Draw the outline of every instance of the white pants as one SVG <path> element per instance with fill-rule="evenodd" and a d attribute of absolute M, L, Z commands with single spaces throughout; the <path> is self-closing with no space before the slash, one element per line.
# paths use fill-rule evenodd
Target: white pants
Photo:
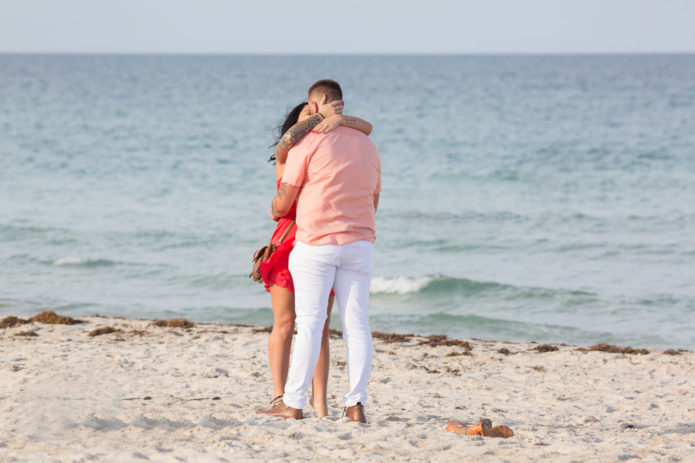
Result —
<path fill-rule="evenodd" d="M 283 399 L 284 403 L 293 408 L 302 409 L 306 402 L 306 392 L 310 385 L 319 356 L 323 328 L 327 315 L 327 305 L 330 292 L 333 287 L 340 314 L 346 346 L 347 366 L 350 390 L 344 397 L 345 406 L 352 406 L 360 402 L 365 403 L 367 396 L 366 389 L 372 366 L 372 339 L 369 327 L 367 310 L 371 278 L 373 270 L 373 242 L 357 241 L 342 246 L 332 245 L 309 246 L 298 241 L 289 257 L 289 268 L 294 282 L 296 322 L 297 332 Z"/>

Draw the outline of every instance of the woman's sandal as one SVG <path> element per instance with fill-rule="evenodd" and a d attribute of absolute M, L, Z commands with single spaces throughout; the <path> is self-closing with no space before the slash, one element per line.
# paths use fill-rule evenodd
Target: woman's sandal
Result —
<path fill-rule="evenodd" d="M 458 429 L 463 428 L 467 428 L 467 427 L 464 423 L 457 421 L 450 421 L 447 423 L 446 430 L 448 432 L 454 432 L 458 433 Z"/>
<path fill-rule="evenodd" d="M 446 429 L 447 432 L 453 432 L 466 435 L 479 435 L 487 437 L 499 437 L 506 438 L 514 436 L 512 429 L 504 425 L 500 425 L 493 427 L 491 420 L 485 418 L 481 418 L 478 423 L 470 426 L 468 426 L 461 422 L 455 421 L 451 421 L 447 424 Z"/>
<path fill-rule="evenodd" d="M 493 426 L 491 420 L 484 418 L 480 418 L 478 423 L 470 426 L 465 434 L 470 435 L 478 435 L 483 436 L 488 435 L 484 432 L 488 430 Z M 460 431 L 456 431 L 460 433 Z"/>

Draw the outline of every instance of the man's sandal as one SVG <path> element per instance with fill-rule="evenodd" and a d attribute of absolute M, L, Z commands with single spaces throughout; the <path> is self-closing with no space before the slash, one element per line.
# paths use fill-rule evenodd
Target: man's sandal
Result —
<path fill-rule="evenodd" d="M 446 427 L 446 431 L 466 435 L 478 435 L 488 437 L 499 437 L 506 438 L 514 436 L 512 429 L 504 425 L 492 426 L 491 420 L 483 418 L 481 418 L 478 423 L 468 426 L 461 422 L 455 421 L 450 421 Z"/>

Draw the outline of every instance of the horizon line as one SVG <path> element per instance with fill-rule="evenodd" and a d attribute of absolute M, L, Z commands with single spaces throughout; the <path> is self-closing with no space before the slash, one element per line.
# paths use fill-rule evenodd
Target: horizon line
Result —
<path fill-rule="evenodd" d="M 101 55 L 124 56 L 266 56 L 270 57 L 289 56 L 305 57 L 312 56 L 635 56 L 658 55 L 695 55 L 695 50 L 667 51 L 549 51 L 469 52 L 330 52 L 237 52 L 169 51 L 16 51 L 0 50 L 0 55 L 39 55 L 92 56 Z"/>

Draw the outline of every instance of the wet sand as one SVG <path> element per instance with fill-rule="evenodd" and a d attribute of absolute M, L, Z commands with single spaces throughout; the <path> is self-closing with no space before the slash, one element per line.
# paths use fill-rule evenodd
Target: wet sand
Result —
<path fill-rule="evenodd" d="M 191 323 L 185 320 L 160 321 L 89 317 L 72 320 L 44 314 L 33 320 L 3 318 L 0 328 L 0 461 L 299 461 L 585 461 L 695 461 L 695 353 L 687 351 L 651 351 L 600 346 L 588 347 L 499 342 L 375 333 L 374 366 L 366 409 L 369 424 L 355 424 L 342 417 L 341 395 L 346 391 L 344 343 L 334 331 L 331 341 L 331 373 L 329 385 L 329 417 L 320 420 L 308 405 L 303 421 L 285 421 L 253 413 L 271 398 L 271 381 L 266 359 L 267 329 L 240 326 Z M 474 422 L 481 416 L 511 427 L 516 435 L 508 439 L 473 437 L 444 432 L 449 419 Z"/>

